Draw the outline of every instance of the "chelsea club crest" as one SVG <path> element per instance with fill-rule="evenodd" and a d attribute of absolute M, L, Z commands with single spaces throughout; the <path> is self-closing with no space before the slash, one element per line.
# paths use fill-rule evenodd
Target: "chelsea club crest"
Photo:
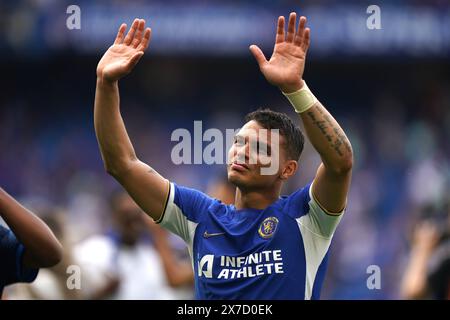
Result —
<path fill-rule="evenodd" d="M 273 235 L 276 230 L 279 220 L 275 217 L 268 217 L 262 222 L 258 230 L 259 235 L 264 239 L 269 238 Z"/>

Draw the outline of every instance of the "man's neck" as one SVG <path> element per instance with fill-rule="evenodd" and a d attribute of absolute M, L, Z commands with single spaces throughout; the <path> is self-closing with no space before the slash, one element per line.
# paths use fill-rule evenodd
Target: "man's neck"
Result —
<path fill-rule="evenodd" d="M 236 191 L 235 202 L 235 206 L 237 210 L 249 208 L 258 209 L 264 209 L 279 199 L 280 193 L 280 188 L 275 188 L 253 191 L 244 191 L 237 187 Z"/>

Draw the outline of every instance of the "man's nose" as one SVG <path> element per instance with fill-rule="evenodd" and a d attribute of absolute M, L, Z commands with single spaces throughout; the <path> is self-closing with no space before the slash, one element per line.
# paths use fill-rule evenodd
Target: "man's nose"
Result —
<path fill-rule="evenodd" d="M 236 161 L 243 163 L 247 162 L 249 158 L 249 149 L 248 144 L 244 144 L 246 145 L 238 146 L 236 149 Z"/>

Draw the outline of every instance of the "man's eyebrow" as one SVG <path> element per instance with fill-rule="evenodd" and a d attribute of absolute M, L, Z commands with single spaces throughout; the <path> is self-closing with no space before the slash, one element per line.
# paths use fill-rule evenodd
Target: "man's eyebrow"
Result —
<path fill-rule="evenodd" d="M 271 147 L 271 145 L 264 141 L 259 139 L 259 136 L 254 136 L 256 137 L 252 137 L 252 141 L 256 142 L 259 146 L 267 146 L 267 147 L 270 151 Z M 235 134 L 234 137 L 234 139 L 246 139 L 249 138 L 241 134 Z"/>

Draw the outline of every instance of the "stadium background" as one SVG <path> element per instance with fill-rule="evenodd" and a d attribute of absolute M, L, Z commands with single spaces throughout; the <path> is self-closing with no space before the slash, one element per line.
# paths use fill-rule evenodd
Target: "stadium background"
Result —
<path fill-rule="evenodd" d="M 261 44 L 267 57 L 271 52 L 276 17 L 294 11 L 307 15 L 312 31 L 312 46 L 309 52 L 305 76 L 311 89 L 338 120 L 349 135 L 355 151 L 355 168 L 347 212 L 336 233 L 322 297 L 330 299 L 402 299 L 400 286 L 410 256 L 412 229 L 421 217 L 430 216 L 447 228 L 450 176 L 450 6 L 447 1 L 379 1 L 375 3 L 356 1 L 243 1 L 76 1 L 29 0 L 25 1 L 1 1 L 0 10 L 0 185 L 31 208 L 55 206 L 63 210 L 71 240 L 75 243 L 94 233 L 103 232 L 108 215 L 107 195 L 118 186 L 104 171 L 93 128 L 93 102 L 95 90 L 95 67 L 101 55 L 112 42 L 118 26 L 123 20 L 129 24 L 135 16 L 145 18 L 153 30 L 153 38 L 148 51 L 133 73 L 120 83 L 122 114 L 139 157 L 150 164 L 164 176 L 180 184 L 208 191 L 223 179 L 225 170 L 221 165 L 174 165 L 169 157 L 175 142 L 170 141 L 171 132 L 179 127 L 192 131 L 194 120 L 203 120 L 203 128 L 240 128 L 243 115 L 262 105 L 296 116 L 278 90 L 265 81 L 248 49 L 249 44 Z M 288 193 L 312 180 L 319 159 L 308 144 L 301 160 L 300 171 L 284 191 Z M 381 7 L 382 30 L 369 30 L 366 26 L 368 4 L 377 4 Z M 81 9 L 81 30 L 66 29 L 66 7 L 76 3 Z M 369 290 L 366 285 L 368 265 L 378 265 L 382 273 L 381 290 Z"/>

